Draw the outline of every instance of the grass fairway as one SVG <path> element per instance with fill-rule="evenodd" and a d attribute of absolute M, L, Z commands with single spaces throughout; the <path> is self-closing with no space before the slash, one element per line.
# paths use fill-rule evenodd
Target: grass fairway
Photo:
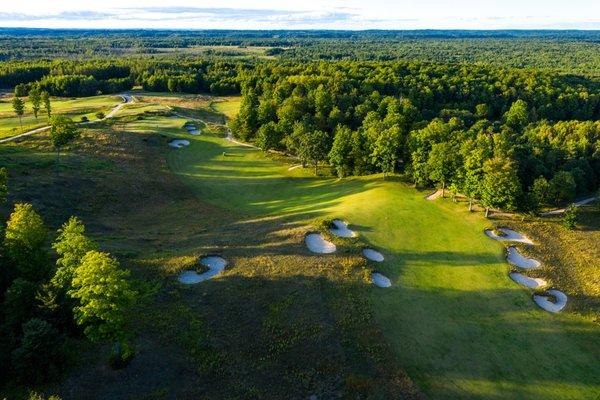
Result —
<path fill-rule="evenodd" d="M 51 106 L 53 114 L 64 114 L 72 118 L 76 121 L 79 121 L 81 117 L 86 116 L 90 121 L 97 119 L 94 113 L 101 111 L 106 114 L 114 107 L 123 101 L 120 96 L 104 95 L 84 98 L 69 99 L 57 98 L 52 98 Z M 11 99 L 2 99 L 0 102 L 0 138 L 16 135 L 21 133 L 21 126 L 18 119 L 15 115 L 12 106 Z M 25 114 L 22 119 L 23 132 L 47 125 L 48 121 L 43 108 L 41 109 L 37 119 L 33 115 L 31 108 L 31 104 L 25 97 Z"/>
<path fill-rule="evenodd" d="M 370 293 L 379 323 L 401 363 L 432 399 L 533 399 L 595 399 L 600 391 L 600 378 L 595 367 L 600 356 L 598 326 L 570 314 L 551 315 L 536 308 L 528 292 L 519 288 L 507 278 L 508 267 L 503 258 L 501 245 L 486 238 L 482 232 L 486 222 L 480 217 L 448 201 L 426 202 L 420 193 L 400 182 L 373 177 L 342 180 L 310 178 L 303 170 L 287 171 L 288 165 L 270 159 L 258 151 L 229 143 L 217 134 L 186 138 L 192 142 L 188 148 L 168 152 L 168 165 L 200 199 L 234 212 L 247 220 L 270 216 L 288 224 L 303 224 L 316 217 L 345 217 L 365 240 L 383 251 L 387 259 L 380 269 L 393 280 L 394 286 L 388 290 L 371 289 Z M 174 137 L 178 133 L 174 128 L 182 121 L 162 119 L 147 123 Z"/>

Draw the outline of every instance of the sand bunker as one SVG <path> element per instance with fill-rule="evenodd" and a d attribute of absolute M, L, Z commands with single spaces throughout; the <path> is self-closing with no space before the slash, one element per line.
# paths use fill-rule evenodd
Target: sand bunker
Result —
<path fill-rule="evenodd" d="M 305 236 L 305 242 L 309 250 L 314 253 L 325 254 L 332 253 L 336 251 L 336 245 L 324 239 L 322 235 L 317 233 L 311 233 Z"/>
<path fill-rule="evenodd" d="M 501 241 L 505 241 L 518 242 L 526 244 L 533 244 L 533 241 L 527 237 L 513 230 L 506 228 L 499 228 L 498 230 L 502 232 L 505 235 L 500 236 L 490 229 L 487 229 L 484 231 L 487 236 L 495 240 Z"/>
<path fill-rule="evenodd" d="M 390 279 L 378 272 L 373 272 L 371 275 L 372 282 L 378 287 L 382 288 L 386 288 L 391 287 L 391 283 Z"/>
<path fill-rule="evenodd" d="M 513 281 L 519 284 L 528 288 L 535 289 L 540 288 L 547 285 L 547 283 L 544 279 L 538 278 L 532 278 L 517 272 L 511 272 L 509 275 Z"/>
<path fill-rule="evenodd" d="M 551 301 L 550 297 L 542 295 L 534 295 L 533 299 L 538 306 L 543 309 L 549 312 L 556 313 L 560 312 L 566 305 L 568 299 L 566 295 L 562 292 L 556 289 L 552 289 L 547 291 L 547 293 L 555 297 L 556 303 Z"/>
<path fill-rule="evenodd" d="M 344 221 L 338 219 L 334 219 L 332 222 L 335 227 L 336 228 L 330 228 L 329 231 L 333 234 L 339 237 L 349 238 L 357 236 L 356 235 L 356 233 L 348 228 L 348 224 Z"/>
<path fill-rule="evenodd" d="M 173 141 L 169 142 L 169 146 L 173 147 L 174 148 L 181 148 L 189 145 L 191 143 L 187 140 L 177 139 L 175 140 L 171 140 Z"/>
<path fill-rule="evenodd" d="M 384 256 L 379 252 L 371 248 L 366 248 L 362 250 L 362 252 L 363 256 L 368 259 L 372 261 L 379 262 L 383 262 L 384 260 Z"/>
<path fill-rule="evenodd" d="M 507 248 L 507 260 L 510 264 L 523 269 L 536 269 L 540 267 L 541 263 L 537 260 L 526 257 L 519 253 L 517 248 L 512 246 Z"/>
<path fill-rule="evenodd" d="M 218 256 L 209 256 L 207 257 L 203 257 L 200 261 L 201 264 L 209 268 L 209 270 L 203 273 L 197 273 L 196 271 L 190 270 L 185 271 L 181 272 L 178 279 L 181 283 L 188 284 L 196 284 L 200 282 L 205 281 L 212 278 L 224 270 L 227 264 L 226 260 Z"/>

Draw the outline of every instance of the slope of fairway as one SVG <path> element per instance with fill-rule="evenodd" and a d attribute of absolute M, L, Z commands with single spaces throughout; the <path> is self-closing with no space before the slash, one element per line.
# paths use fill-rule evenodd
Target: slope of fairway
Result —
<path fill-rule="evenodd" d="M 123 101 L 120 96 L 108 95 L 89 97 L 72 99 L 53 98 L 51 104 L 53 114 L 64 114 L 78 121 L 81 117 L 85 116 L 90 120 L 96 120 L 95 112 L 101 111 L 106 114 L 114 107 Z M 2 100 L 0 103 L 0 138 L 11 136 L 21 133 L 21 125 L 12 108 L 11 100 Z M 43 108 L 41 109 L 37 119 L 33 115 L 31 108 L 31 104 L 25 97 L 25 114 L 22 119 L 23 130 L 26 131 L 47 125 L 48 121 Z"/>
<path fill-rule="evenodd" d="M 531 300 L 530 294 L 510 281 L 501 245 L 484 236 L 485 220 L 448 201 L 426 202 L 421 193 L 401 183 L 373 178 L 361 178 L 342 180 L 310 178 L 301 170 L 287 171 L 288 166 L 271 160 L 258 151 L 229 143 L 214 134 L 187 138 L 192 144 L 187 148 L 168 153 L 168 165 L 203 200 L 250 217 L 275 216 L 301 223 L 318 216 L 341 217 L 350 222 L 357 233 L 386 255 L 386 261 L 377 268 L 392 279 L 393 287 L 385 290 L 372 289 L 372 298 L 381 327 L 401 362 L 426 393 L 435 399 L 477 398 L 496 399 L 506 398 L 583 399 L 595 398 L 600 389 L 600 379 L 594 367 L 600 356 L 598 327 L 568 314 L 552 315 L 539 310 Z M 168 134 L 181 121 L 164 119 L 156 122 Z"/>

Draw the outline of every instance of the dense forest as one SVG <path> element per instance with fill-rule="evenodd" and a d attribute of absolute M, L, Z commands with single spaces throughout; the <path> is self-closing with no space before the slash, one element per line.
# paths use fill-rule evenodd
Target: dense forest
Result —
<path fill-rule="evenodd" d="M 563 203 L 598 189 L 600 178 L 600 82 L 598 76 L 600 35 L 596 32 L 509 31 L 489 32 L 449 31 L 396 32 L 390 31 L 345 32 L 321 31 L 208 31 L 186 32 L 152 31 L 60 31 L 4 30 L 0 36 L 10 60 L 0 63 L 0 86 L 15 91 L 16 96 L 26 96 L 32 88 L 56 96 L 86 96 L 126 91 L 136 86 L 155 92 L 209 93 L 218 95 L 243 94 L 240 115 L 230 124 L 235 135 L 243 140 L 255 142 L 261 149 L 286 151 L 308 164 L 328 163 L 341 176 L 396 172 L 404 174 L 419 186 L 438 185 L 479 200 L 487 207 L 511 210 L 534 211 L 544 206 Z M 196 54 L 161 54 L 157 49 L 183 49 L 195 46 L 266 47 L 264 57 L 249 53 L 243 57 L 200 56 Z M 44 48 L 51 59 L 27 60 Z M 94 57 L 77 58 L 89 51 Z M 128 51 L 131 57 L 116 57 Z M 17 45 L 17 39 L 28 38 Z"/>

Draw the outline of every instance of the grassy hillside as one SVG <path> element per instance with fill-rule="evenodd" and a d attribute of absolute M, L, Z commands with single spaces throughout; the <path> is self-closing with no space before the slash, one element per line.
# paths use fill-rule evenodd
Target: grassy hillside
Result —
<path fill-rule="evenodd" d="M 189 136 L 182 127 L 187 119 L 152 116 L 131 116 L 85 131 L 83 138 L 66 152 L 61 176 L 54 178 L 53 153 L 45 133 L 0 148 L 0 163 L 11 168 L 12 201 L 32 201 L 54 229 L 71 214 L 79 214 L 95 237 L 133 271 L 143 298 L 130 317 L 130 326 L 136 334 L 137 356 L 128 368 L 117 372 L 106 369 L 107 348 L 76 343 L 77 360 L 63 383 L 46 389 L 67 398 L 307 398 L 314 393 L 320 398 L 419 398 L 418 392 L 404 370 L 431 399 L 590 399 L 600 392 L 600 380 L 592 367 L 600 356 L 598 325 L 571 313 L 552 315 L 537 309 L 527 292 L 508 279 L 502 246 L 483 235 L 486 220 L 449 201 L 427 202 L 422 194 L 395 178 L 369 177 L 340 180 L 312 177 L 312 170 L 293 169 L 285 159 L 225 141 L 223 127 L 208 122 L 201 136 Z M 319 221 L 335 217 L 345 218 L 360 235 L 354 240 L 335 239 L 338 253 L 323 257 L 309 253 L 302 240 L 307 231 L 320 228 Z M 189 288 L 176 282 L 177 272 L 194 266 L 198 256 L 218 253 L 229 261 L 229 267 L 215 279 Z M 358 255 L 362 245 L 375 245 L 387 258 L 381 265 L 369 264 Z M 392 279 L 392 289 L 377 289 L 369 283 L 368 270 L 376 268 Z M 196 115 L 211 111 L 185 98 L 173 105 Z M 171 149 L 166 143 L 175 137 L 190 140 L 189 148 Z"/>

